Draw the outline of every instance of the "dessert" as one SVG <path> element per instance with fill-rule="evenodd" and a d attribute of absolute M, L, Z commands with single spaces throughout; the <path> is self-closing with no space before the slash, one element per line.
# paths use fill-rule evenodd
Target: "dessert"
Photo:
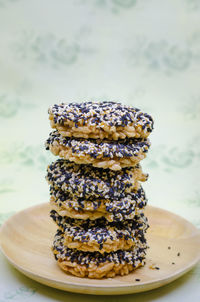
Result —
<path fill-rule="evenodd" d="M 138 109 L 123 105 L 117 102 L 84 102 L 80 104 L 76 103 L 53 105 L 48 110 L 51 127 L 56 130 L 51 132 L 45 144 L 46 150 L 50 150 L 53 154 L 60 157 L 48 166 L 46 179 L 50 187 L 50 201 L 51 209 L 50 215 L 56 225 L 57 229 L 52 246 L 52 250 L 59 267 L 67 273 L 80 277 L 94 278 L 98 279 L 120 275 L 125 275 L 145 264 L 147 244 L 145 235 L 148 228 L 148 221 L 144 214 L 144 210 L 147 203 L 146 195 L 141 185 L 149 176 L 142 171 L 140 163 L 146 156 L 150 146 L 149 135 L 152 131 L 154 122 L 151 116 Z"/>

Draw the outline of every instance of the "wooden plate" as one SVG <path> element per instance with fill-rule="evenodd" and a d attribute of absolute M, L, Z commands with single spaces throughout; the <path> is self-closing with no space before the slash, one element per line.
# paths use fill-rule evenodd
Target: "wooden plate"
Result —
<path fill-rule="evenodd" d="M 176 279 L 192 268 L 196 264 L 200 258 L 200 232 L 190 223 L 178 216 L 167 211 L 157 208 L 148 206 L 146 210 L 150 226 L 147 237 L 150 248 L 147 253 L 147 261 L 145 266 L 126 276 L 100 280 L 80 278 L 66 274 L 58 267 L 50 249 L 56 228 L 56 227 L 49 217 L 50 208 L 49 204 L 42 204 L 22 211 L 9 218 L 0 229 L 0 244 L 3 252 L 11 264 L 12 264 L 20 271 L 27 276 L 37 281 L 46 285 L 71 292 L 103 295 L 132 293 L 145 291 L 162 286 Z M 159 270 L 150 268 L 152 265 L 160 268 Z M 137 282 L 135 279 L 141 279 Z"/>

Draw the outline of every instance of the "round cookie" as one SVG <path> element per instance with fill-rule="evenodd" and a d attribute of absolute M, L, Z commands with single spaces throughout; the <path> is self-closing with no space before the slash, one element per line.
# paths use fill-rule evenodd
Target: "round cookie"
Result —
<path fill-rule="evenodd" d="M 140 165 L 136 165 L 135 167 L 130 167 L 124 168 L 119 171 L 115 171 L 108 169 L 96 168 L 91 165 L 79 165 L 62 159 L 58 159 L 58 160 L 50 164 L 47 169 L 47 174 L 46 178 L 49 184 L 54 187 L 67 193 L 69 197 L 74 198 L 82 198 L 86 199 L 93 198 L 121 199 L 134 190 L 138 190 L 140 185 L 139 186 L 139 181 L 146 181 L 149 175 L 143 173 Z"/>
<path fill-rule="evenodd" d="M 113 277 L 117 275 L 127 275 L 128 273 L 145 264 L 145 260 L 146 250 L 147 246 L 146 243 L 137 243 L 139 244 L 128 251 L 117 250 L 119 251 L 108 253 L 102 254 L 98 252 L 94 252 L 94 253 L 79 251 L 75 249 L 70 249 L 65 246 L 65 242 L 64 233 L 60 230 L 58 230 L 54 238 L 52 250 L 59 266 L 66 272 L 74 275 L 80 277 L 86 277 L 90 278 L 99 279 L 105 277 Z"/>
<path fill-rule="evenodd" d="M 109 222 L 104 219 L 90 220 L 86 220 L 74 219 L 60 216 L 55 210 L 50 211 L 50 215 L 55 222 L 58 226 L 64 233 L 65 241 L 65 246 L 72 249 L 76 249 L 80 251 L 94 252 L 97 251 L 103 254 L 103 253 L 107 252 L 107 253 L 119 250 L 128 250 L 139 243 L 138 242 L 146 243 L 144 235 L 148 227 L 147 218 L 142 214 L 139 216 L 135 216 L 135 220 L 128 220 L 123 222 Z"/>
<path fill-rule="evenodd" d="M 58 190 L 53 187 L 50 187 L 50 203 L 53 209 L 57 211 L 61 216 L 67 216 L 71 218 L 81 219 L 85 220 L 87 219 L 94 220 L 102 217 L 106 218 L 109 222 L 116 221 L 121 221 L 129 219 L 133 219 L 136 215 L 140 215 L 143 211 L 147 203 L 145 193 L 141 187 L 135 192 L 129 193 L 124 197 L 120 199 L 105 199 L 107 198 L 91 199 L 89 200 L 81 198 L 72 198 L 66 193 L 62 191 Z"/>
<path fill-rule="evenodd" d="M 123 139 L 127 137 L 137 137 L 147 138 L 150 133 L 152 132 L 154 123 L 152 117 L 146 113 L 144 113 L 139 109 L 124 105 L 117 102 L 85 102 L 81 103 L 70 103 L 68 104 L 62 103 L 58 105 L 56 104 L 50 107 L 48 111 L 51 125 L 52 128 L 56 128 L 62 136 L 101 139 L 107 138 L 113 140 Z"/>
<path fill-rule="evenodd" d="M 139 163 L 143 159 L 145 158 L 147 153 L 150 146 L 150 141 L 147 139 L 128 139 L 116 141 L 86 139 L 76 138 L 62 137 L 57 130 L 52 132 L 46 142 L 46 150 L 50 150 L 53 154 L 70 161 L 72 161 L 78 164 L 91 164 L 95 167 L 114 170 L 119 170 L 125 167 L 132 167 Z"/>

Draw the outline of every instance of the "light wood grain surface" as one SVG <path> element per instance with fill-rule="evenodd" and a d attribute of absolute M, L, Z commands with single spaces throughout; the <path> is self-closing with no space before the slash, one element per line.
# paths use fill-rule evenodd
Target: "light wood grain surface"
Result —
<path fill-rule="evenodd" d="M 6 221 L 0 230 L 0 244 L 3 252 L 6 257 L 16 268 L 27 276 L 37 281 L 52 287 L 72 292 L 103 295 L 108 294 L 121 294 L 145 291 L 159 287 L 168 283 L 176 279 L 192 268 L 200 260 L 200 232 L 190 223 L 178 216 L 162 209 L 148 206 L 146 210 L 146 214 L 149 220 L 150 227 L 147 233 L 148 243 L 150 247 L 147 252 L 147 261 L 145 266 L 126 276 L 99 280 L 80 278 L 69 275 L 60 270 L 55 261 L 50 248 L 52 243 L 56 227 L 49 217 L 50 204 L 43 204 L 29 208 L 14 215 Z M 150 266 L 156 266 L 160 268 L 159 270 L 151 269 Z M 134 279 L 140 279 L 139 282 Z"/>

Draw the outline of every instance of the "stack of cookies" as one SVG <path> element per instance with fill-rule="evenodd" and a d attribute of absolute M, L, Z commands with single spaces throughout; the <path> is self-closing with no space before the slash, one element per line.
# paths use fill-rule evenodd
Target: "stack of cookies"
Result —
<path fill-rule="evenodd" d="M 48 166 L 46 178 L 50 186 L 50 201 L 52 208 L 50 215 L 57 225 L 58 229 L 55 235 L 52 249 L 58 264 L 63 270 L 79 277 L 100 278 L 127 274 L 138 267 L 144 265 L 147 245 L 145 235 L 148 225 L 147 219 L 143 213 L 147 202 L 144 191 L 139 183 L 147 180 L 148 175 L 143 173 L 139 163 L 146 155 L 150 146 L 148 136 L 153 129 L 153 122 L 152 117 L 138 109 L 113 102 L 105 102 L 99 103 L 85 102 L 80 104 L 75 103 L 55 105 L 49 108 L 49 118 L 52 126 L 55 130 L 51 132 L 46 142 L 46 149 L 59 156 L 60 158 Z"/>

